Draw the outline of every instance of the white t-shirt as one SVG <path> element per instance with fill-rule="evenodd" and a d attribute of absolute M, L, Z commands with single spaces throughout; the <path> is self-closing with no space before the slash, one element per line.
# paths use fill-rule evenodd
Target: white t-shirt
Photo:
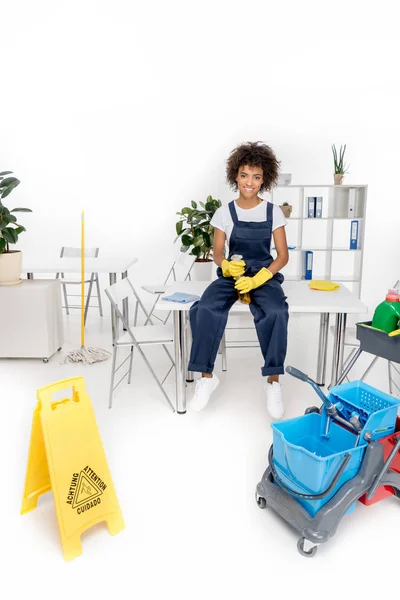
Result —
<path fill-rule="evenodd" d="M 217 209 L 212 218 L 211 223 L 212 226 L 224 232 L 226 236 L 226 241 L 228 245 L 233 227 L 233 223 L 228 204 Z M 235 207 L 237 215 L 239 221 L 252 222 L 259 222 L 266 221 L 267 201 L 263 200 L 262 202 L 253 208 L 247 209 L 240 208 L 235 201 Z M 272 221 L 272 231 L 287 224 L 283 213 L 278 205 L 273 205 Z"/>

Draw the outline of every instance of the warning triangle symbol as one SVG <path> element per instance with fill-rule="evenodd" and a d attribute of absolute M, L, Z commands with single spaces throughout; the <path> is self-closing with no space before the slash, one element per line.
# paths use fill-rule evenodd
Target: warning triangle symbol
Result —
<path fill-rule="evenodd" d="M 93 481 L 92 482 L 82 470 L 80 474 L 76 493 L 73 501 L 72 508 L 75 508 L 99 496 L 103 493 L 97 486 Z"/>

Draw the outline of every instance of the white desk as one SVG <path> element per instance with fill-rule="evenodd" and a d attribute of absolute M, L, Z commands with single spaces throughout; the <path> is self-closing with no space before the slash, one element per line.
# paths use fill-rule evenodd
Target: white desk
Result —
<path fill-rule="evenodd" d="M 80 273 L 80 258 L 43 257 L 43 258 L 30 260 L 29 256 L 23 259 L 22 273 L 27 274 L 27 279 L 33 279 L 34 273 Z M 85 273 L 98 273 L 109 274 L 109 281 L 111 285 L 117 281 L 117 274 L 121 274 L 122 278 L 127 277 L 127 271 L 139 260 L 135 257 L 100 257 L 96 258 L 85 258 Z M 129 322 L 128 307 L 128 303 L 126 299 L 123 302 L 123 310 L 124 316 Z M 116 316 L 112 310 L 111 317 L 113 331 L 115 330 Z"/>
<path fill-rule="evenodd" d="M 308 281 L 284 281 L 283 289 L 287 298 L 290 313 L 315 313 L 320 314 L 320 324 L 317 375 L 316 381 L 320 385 L 324 385 L 325 381 L 329 319 L 330 313 L 336 313 L 336 318 L 332 372 L 332 383 L 335 384 L 342 369 L 344 338 L 347 314 L 361 314 L 367 312 L 367 307 L 343 285 L 333 292 L 326 292 L 311 290 Z M 191 303 L 185 304 L 163 301 L 162 297 L 178 291 L 201 296 L 205 289 L 210 285 L 210 281 L 187 281 L 183 282 L 177 282 L 168 287 L 165 293 L 156 304 L 156 310 L 173 312 L 175 336 L 174 336 L 176 376 L 176 407 L 178 413 L 186 413 L 186 392 L 185 388 L 186 370 L 185 362 L 188 358 L 188 346 L 185 333 Z M 248 306 L 237 301 L 229 312 L 249 312 Z"/>
<path fill-rule="evenodd" d="M 46 257 L 32 260 L 24 255 L 23 262 L 22 272 L 31 275 L 34 273 L 55 273 L 59 272 L 70 273 L 80 273 L 80 258 L 74 258 Z M 85 271 L 89 273 L 108 273 L 110 276 L 110 285 L 116 281 L 111 281 L 112 276 L 116 276 L 117 273 L 125 274 L 132 265 L 136 263 L 138 259 L 135 257 L 99 257 L 97 258 L 85 258 Z"/>

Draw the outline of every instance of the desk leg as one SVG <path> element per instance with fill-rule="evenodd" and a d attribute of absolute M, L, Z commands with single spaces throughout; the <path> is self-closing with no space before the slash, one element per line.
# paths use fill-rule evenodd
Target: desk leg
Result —
<path fill-rule="evenodd" d="M 185 382 L 186 366 L 184 365 L 185 355 L 184 351 L 185 349 L 185 339 L 184 316 L 182 311 L 176 310 L 178 311 L 173 311 L 174 329 L 175 368 L 176 390 L 176 410 L 178 414 L 186 414 L 186 389 Z"/>
<path fill-rule="evenodd" d="M 33 273 L 27 273 L 27 279 L 34 279 L 34 277 Z"/>
<path fill-rule="evenodd" d="M 111 309 L 111 315 L 112 335 L 112 339 L 115 340 L 116 338 L 116 327 L 117 319 L 115 311 L 112 307 Z M 109 281 L 110 285 L 112 285 L 117 282 L 116 281 L 116 273 L 109 273 Z"/>
<path fill-rule="evenodd" d="M 124 319 L 126 323 L 129 323 L 129 307 L 128 298 L 125 298 L 123 301 L 123 313 Z M 125 272 L 122 273 L 122 279 L 126 278 L 128 274 L 126 270 Z M 125 327 L 124 330 L 126 330 Z"/>
<path fill-rule="evenodd" d="M 334 339 L 333 355 L 332 368 L 331 382 L 329 388 L 337 384 L 339 377 L 343 370 L 343 360 L 344 344 L 347 315 L 346 313 L 338 313 L 336 316 L 335 332 Z"/>
<path fill-rule="evenodd" d="M 327 355 L 327 345 L 329 326 L 329 313 L 321 313 L 320 320 L 319 344 L 318 353 L 317 373 L 316 382 L 319 386 L 324 386 L 325 384 L 326 367 Z"/>
<path fill-rule="evenodd" d="M 184 318 L 185 334 L 184 338 L 185 344 L 185 350 L 183 360 L 184 358 L 185 374 L 185 378 L 187 383 L 191 383 L 194 381 L 193 372 L 188 371 L 188 366 L 191 348 L 192 340 L 192 336 L 189 315 L 189 311 L 184 311 Z"/>

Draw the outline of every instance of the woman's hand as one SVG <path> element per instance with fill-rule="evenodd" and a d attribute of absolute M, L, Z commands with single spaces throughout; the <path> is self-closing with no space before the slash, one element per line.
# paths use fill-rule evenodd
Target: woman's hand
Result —
<path fill-rule="evenodd" d="M 241 294 L 247 293 L 254 289 L 255 289 L 266 283 L 268 281 L 273 277 L 272 273 L 266 268 L 262 268 L 257 274 L 252 277 L 243 277 L 236 282 L 235 287 Z"/>
<path fill-rule="evenodd" d="M 226 260 L 224 255 L 226 239 L 226 236 L 224 232 L 216 228 L 214 230 L 214 244 L 213 251 L 214 261 L 217 265 L 221 267 L 224 277 L 238 277 L 242 275 L 245 271 L 245 261 L 230 261 Z"/>
<path fill-rule="evenodd" d="M 233 278 L 239 277 L 244 274 L 245 270 L 245 266 L 246 264 L 243 260 L 239 261 L 229 261 L 225 259 L 221 262 L 221 267 L 224 277 L 235 277 Z"/>

